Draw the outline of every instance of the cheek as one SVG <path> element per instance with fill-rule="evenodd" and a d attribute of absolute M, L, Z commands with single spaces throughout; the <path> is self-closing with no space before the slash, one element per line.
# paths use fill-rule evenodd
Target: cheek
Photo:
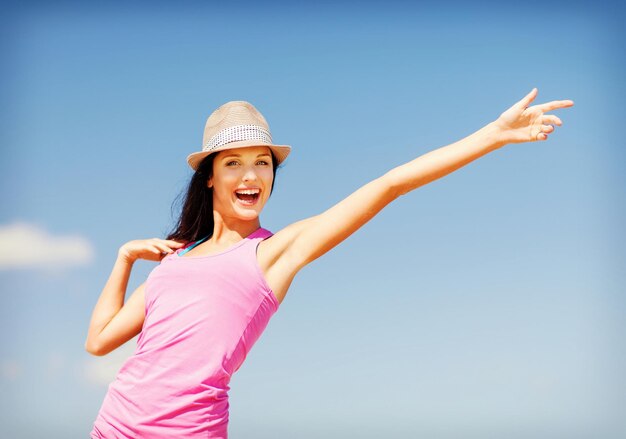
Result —
<path fill-rule="evenodd" d="M 261 175 L 262 178 L 265 183 L 270 188 L 273 182 L 273 173 L 272 169 L 265 169 Z"/>
<path fill-rule="evenodd" d="M 236 180 L 225 175 L 221 175 L 213 181 L 213 193 L 214 198 L 224 199 L 228 198 L 232 195 L 232 191 L 235 184 L 236 184 Z"/>
<path fill-rule="evenodd" d="M 214 174 L 213 181 L 215 186 L 223 189 L 233 185 L 237 183 L 239 175 L 235 172 L 228 172 L 228 170 L 218 172 Z"/>

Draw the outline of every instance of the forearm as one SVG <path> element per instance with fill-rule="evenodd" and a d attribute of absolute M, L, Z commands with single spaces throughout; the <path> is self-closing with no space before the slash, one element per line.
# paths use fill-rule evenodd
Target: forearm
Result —
<path fill-rule="evenodd" d="M 396 196 L 403 195 L 421 186 L 425 185 L 454 171 L 492 151 L 504 146 L 498 131 L 498 129 L 491 123 L 472 134 L 456 142 L 429 152 L 407 163 L 397 167 L 388 172 L 386 176 L 392 184 Z"/>
<path fill-rule="evenodd" d="M 86 342 L 86 347 L 92 344 L 103 329 L 113 318 L 123 306 L 129 278 L 132 270 L 133 262 L 119 252 L 118 256 L 108 280 L 94 308 L 91 319 Z"/>

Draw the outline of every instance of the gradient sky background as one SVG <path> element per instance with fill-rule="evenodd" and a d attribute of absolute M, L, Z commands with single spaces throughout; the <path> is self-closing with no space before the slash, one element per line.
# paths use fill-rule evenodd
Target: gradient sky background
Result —
<path fill-rule="evenodd" d="M 534 87 L 540 88 L 537 102 L 572 98 L 576 106 L 556 112 L 565 123 L 545 142 L 506 146 L 443 178 L 398 199 L 344 243 L 299 272 L 285 301 L 231 383 L 230 435 L 234 438 L 609 438 L 626 437 L 625 255 L 624 92 L 624 12 L 617 3 L 546 2 L 500 3 L 325 2 L 309 4 L 182 1 L 93 4 L 24 2 L 1 17 L 0 226 L 0 436 L 8 438 L 75 438 L 88 436 L 109 384 L 136 344 L 135 338 L 106 357 L 93 357 L 83 349 L 92 309 L 110 273 L 119 247 L 128 240 L 166 235 L 176 221 L 171 205 L 192 175 L 184 157 L 200 148 L 206 117 L 224 101 L 250 100 L 268 118 L 275 142 L 293 145 L 293 153 L 278 173 L 275 191 L 262 216 L 262 226 L 275 232 L 294 221 L 317 214 L 395 166 L 464 137 L 495 118 Z M 147 278 L 156 263 L 142 260 L 134 265 L 128 294 Z"/>

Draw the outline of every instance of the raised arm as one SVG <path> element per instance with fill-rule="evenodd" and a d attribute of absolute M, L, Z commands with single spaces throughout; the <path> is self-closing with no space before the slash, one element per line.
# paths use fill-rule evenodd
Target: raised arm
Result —
<path fill-rule="evenodd" d="M 552 110 L 572 106 L 573 102 L 568 100 L 551 102 L 528 107 L 537 95 L 537 89 L 533 89 L 530 93 L 503 113 L 498 119 L 459 141 L 432 151 L 389 171 L 382 176 L 368 183 L 323 213 L 291 225 L 275 234 L 276 240 L 282 244 L 281 256 L 288 257 L 291 265 L 297 270 L 324 254 L 344 240 L 367 222 L 391 202 L 400 196 L 442 177 L 485 155 L 509 143 L 516 143 L 547 140 L 547 135 L 554 130 L 554 125 L 562 125 L 560 118 L 545 113 Z"/>

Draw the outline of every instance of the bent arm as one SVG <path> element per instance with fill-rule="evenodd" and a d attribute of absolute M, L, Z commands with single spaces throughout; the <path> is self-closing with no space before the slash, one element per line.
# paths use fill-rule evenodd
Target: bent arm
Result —
<path fill-rule="evenodd" d="M 95 355 L 104 355 L 131 338 L 139 332 L 143 324 L 144 313 L 143 283 L 128 300 L 125 307 L 124 300 L 128 282 L 132 268 L 133 262 L 119 252 L 116 261 L 110 276 L 94 308 L 85 345 L 86 350 Z"/>

